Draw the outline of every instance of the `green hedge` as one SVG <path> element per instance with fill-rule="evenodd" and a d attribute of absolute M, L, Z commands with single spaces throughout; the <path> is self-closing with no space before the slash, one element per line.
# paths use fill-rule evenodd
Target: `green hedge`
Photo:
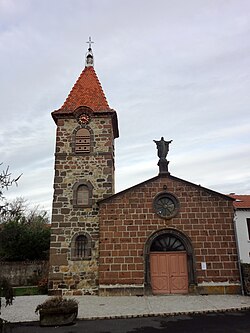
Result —
<path fill-rule="evenodd" d="M 22 287 L 13 287 L 13 291 L 14 297 L 19 296 L 26 296 L 35 295 L 39 295 L 43 294 L 38 286 L 26 286 Z M 0 292 L 0 297 L 3 297 L 3 295 L 1 295 L 1 290 Z"/>

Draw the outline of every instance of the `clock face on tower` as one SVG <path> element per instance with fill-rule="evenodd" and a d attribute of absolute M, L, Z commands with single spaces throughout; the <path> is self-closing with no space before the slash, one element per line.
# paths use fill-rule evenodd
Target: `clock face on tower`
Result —
<path fill-rule="evenodd" d="M 165 192 L 163 192 L 156 196 L 155 200 L 154 198 L 153 206 L 155 211 L 160 217 L 165 218 L 171 218 L 175 216 L 178 213 L 179 209 L 179 203 L 176 197 L 169 193 Z"/>
<path fill-rule="evenodd" d="M 88 114 L 84 113 L 80 115 L 78 119 L 78 122 L 81 124 L 88 124 L 90 120 L 90 116 Z"/>

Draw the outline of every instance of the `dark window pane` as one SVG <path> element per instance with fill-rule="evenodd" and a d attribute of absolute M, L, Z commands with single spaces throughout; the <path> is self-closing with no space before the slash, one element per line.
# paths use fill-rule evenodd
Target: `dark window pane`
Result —
<path fill-rule="evenodd" d="M 250 218 L 245 219 L 247 220 L 247 224 L 248 234 L 248 238 L 250 241 Z"/>
<path fill-rule="evenodd" d="M 84 258 L 84 257 L 88 256 L 88 240 L 86 236 L 82 235 L 81 235 L 77 237 L 75 243 L 75 252 L 76 257 Z"/>
<path fill-rule="evenodd" d="M 160 252 L 177 251 L 181 251 L 185 250 L 185 248 L 181 241 L 173 235 L 168 234 L 164 234 L 157 237 L 154 241 L 151 246 L 150 251 L 155 252 Z"/>

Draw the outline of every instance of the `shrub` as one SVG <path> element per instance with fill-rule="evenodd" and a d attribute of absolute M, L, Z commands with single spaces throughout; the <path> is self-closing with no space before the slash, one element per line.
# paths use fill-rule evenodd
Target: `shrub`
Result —
<path fill-rule="evenodd" d="M 77 312 L 78 308 L 78 302 L 74 299 L 70 299 L 64 298 L 60 296 L 56 296 L 48 299 L 44 302 L 42 304 L 38 305 L 35 311 L 37 313 L 41 311 L 44 311 L 52 313 L 59 312 L 63 313 L 74 312 L 74 311 Z"/>
<path fill-rule="evenodd" d="M 5 299 L 5 306 L 12 305 L 14 298 L 14 294 L 12 286 L 9 284 L 8 280 L 4 279 L 3 278 L 0 282 L 0 297 L 4 297 Z M 0 301 L 0 311 L 1 309 L 1 299 Z"/>
<path fill-rule="evenodd" d="M 39 280 L 38 283 L 38 288 L 40 293 L 43 294 L 47 294 L 48 292 L 48 278 L 43 278 Z"/>

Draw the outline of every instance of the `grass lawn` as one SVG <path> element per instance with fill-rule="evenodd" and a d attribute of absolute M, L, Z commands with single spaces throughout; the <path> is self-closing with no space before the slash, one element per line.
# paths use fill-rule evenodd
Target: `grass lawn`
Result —
<path fill-rule="evenodd" d="M 38 287 L 36 286 L 26 286 L 22 287 L 15 287 L 13 288 L 14 292 L 14 296 L 19 296 L 34 295 L 38 295 L 42 292 L 40 292 Z"/>

